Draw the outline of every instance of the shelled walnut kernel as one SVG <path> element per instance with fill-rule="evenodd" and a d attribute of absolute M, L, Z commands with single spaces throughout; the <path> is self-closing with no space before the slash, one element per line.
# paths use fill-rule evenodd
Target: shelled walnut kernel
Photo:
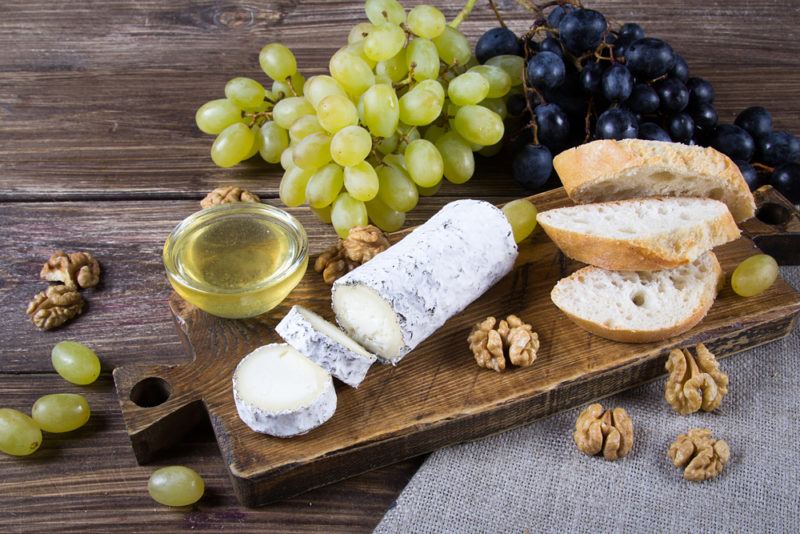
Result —
<path fill-rule="evenodd" d="M 40 276 L 43 280 L 54 282 L 60 282 L 70 289 L 84 288 L 90 288 L 95 286 L 99 283 L 101 271 L 99 263 L 89 252 L 66 253 L 62 251 L 55 251 L 41 269 Z"/>
<path fill-rule="evenodd" d="M 204 199 L 200 203 L 202 208 L 207 208 L 218 205 L 223 204 L 241 202 L 250 202 L 257 203 L 261 201 L 259 196 L 247 190 L 240 187 L 230 186 L 219 187 L 208 193 Z"/>
<path fill-rule="evenodd" d="M 501 320 L 495 330 L 496 319 L 490 316 L 474 326 L 468 338 L 470 348 L 479 366 L 499 372 L 506 368 L 506 356 L 514 366 L 528 367 L 535 361 L 540 344 L 537 334 L 532 331 L 532 326 L 523 322 L 520 318 L 514 315 L 509 315 L 505 320 Z"/>
<path fill-rule="evenodd" d="M 601 453 L 606 460 L 614 460 L 627 456 L 632 449 L 633 441 L 633 427 L 631 418 L 623 408 L 603 411 L 602 404 L 594 403 L 586 408 L 578 417 L 573 438 L 579 450 L 585 454 L 592 456 Z"/>
<path fill-rule="evenodd" d="M 336 280 L 358 266 L 370 260 L 379 253 L 387 249 L 391 245 L 381 230 L 372 225 L 351 228 L 347 238 L 339 239 L 336 243 L 317 257 L 314 266 L 315 271 L 323 274 L 323 278 L 326 283 L 331 284 Z"/>
<path fill-rule="evenodd" d="M 667 380 L 665 390 L 665 398 L 675 411 L 682 415 L 694 413 L 701 409 L 707 412 L 717 409 L 728 391 L 729 377 L 719 369 L 719 364 L 714 356 L 702 343 L 696 346 L 696 358 L 692 356 L 688 349 L 674 349 L 670 354 L 666 364 L 666 369 L 670 374 Z"/>
<path fill-rule="evenodd" d="M 688 433 L 679 435 L 668 451 L 668 456 L 676 467 L 684 467 L 683 478 L 692 481 L 702 481 L 712 479 L 721 473 L 725 464 L 730 461 L 730 450 L 728 444 L 723 440 L 716 440 L 711 437 L 711 429 L 693 428 Z"/>
<path fill-rule="evenodd" d="M 60 326 L 82 312 L 84 304 L 82 296 L 75 290 L 69 288 L 65 285 L 54 285 L 48 287 L 45 291 L 39 292 L 29 304 L 26 311 L 33 323 L 40 329 L 47 330 Z"/>

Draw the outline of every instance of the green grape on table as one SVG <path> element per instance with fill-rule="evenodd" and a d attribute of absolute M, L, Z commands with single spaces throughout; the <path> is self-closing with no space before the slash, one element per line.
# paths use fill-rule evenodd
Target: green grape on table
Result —
<path fill-rule="evenodd" d="M 396 55 L 389 59 L 378 63 L 375 68 L 376 77 L 379 76 L 388 78 L 392 83 L 398 83 L 405 79 L 408 73 L 408 65 L 406 60 L 407 56 L 407 52 L 405 48 L 403 48 Z"/>
<path fill-rule="evenodd" d="M 483 106 L 468 105 L 460 108 L 456 114 L 454 123 L 456 131 L 467 141 L 483 146 L 493 145 L 499 142 L 503 138 L 504 130 L 503 120 L 497 113 Z"/>
<path fill-rule="evenodd" d="M 484 65 L 498 67 L 505 71 L 510 78 L 512 87 L 520 86 L 523 82 L 522 78 L 522 74 L 525 63 L 524 58 L 514 55 L 499 55 L 488 59 Z"/>
<path fill-rule="evenodd" d="M 305 195 L 310 207 L 319 209 L 331 205 L 333 201 L 337 198 L 343 186 L 343 169 L 338 165 L 334 163 L 330 163 L 320 168 L 313 174 L 308 182 Z"/>
<path fill-rule="evenodd" d="M 42 435 L 41 430 L 35 421 L 23 413 L 16 410 L 5 408 L 0 408 L 0 452 L 14 456 L 27 456 L 38 450 L 42 442 Z"/>
<path fill-rule="evenodd" d="M 56 344 L 51 351 L 51 361 L 54 368 L 59 375 L 69 382 L 78 385 L 88 385 L 93 383 L 99 376 L 101 369 L 100 360 L 92 349 L 80 343 L 72 341 L 63 341 Z"/>
<path fill-rule="evenodd" d="M 317 112 L 305 97 L 289 97 L 283 99 L 276 103 L 272 111 L 273 120 L 281 127 L 286 130 L 289 130 L 296 120 L 305 115 L 313 115 Z"/>
<path fill-rule="evenodd" d="M 153 472 L 148 482 L 148 492 L 155 501 L 163 505 L 173 507 L 180 507 L 192 505 L 201 499 L 205 491 L 205 484 L 203 479 L 195 470 L 182 466 L 169 466 L 157 470 Z"/>
<path fill-rule="evenodd" d="M 365 12 L 370 22 L 375 25 L 382 24 L 388 22 L 398 25 L 406 21 L 406 13 L 404 7 L 396 0 L 367 0 L 365 3 Z"/>
<path fill-rule="evenodd" d="M 226 98 L 238 107 L 247 111 L 255 111 L 263 104 L 265 96 L 265 90 L 262 84 L 255 80 L 245 77 L 237 77 L 228 81 L 225 86 L 224 91 Z"/>
<path fill-rule="evenodd" d="M 407 15 L 407 26 L 411 32 L 420 37 L 427 39 L 432 39 L 437 37 L 445 31 L 446 21 L 444 14 L 435 7 L 428 5 L 420 5 L 413 8 Z"/>
<path fill-rule="evenodd" d="M 327 134 L 319 132 L 308 135 L 293 147 L 292 157 L 294 162 L 298 167 L 309 170 L 316 169 L 331 161 L 330 147 L 331 139 Z"/>
<path fill-rule="evenodd" d="M 502 209 L 512 228 L 515 242 L 519 243 L 530 235 L 536 227 L 537 221 L 537 209 L 531 202 L 526 199 L 517 199 L 506 204 Z"/>
<path fill-rule="evenodd" d="M 365 91 L 375 83 L 375 77 L 371 67 L 360 57 L 351 51 L 346 49 L 340 49 L 331 58 L 329 62 L 329 70 L 332 76 L 342 87 L 351 98 L 357 98 Z"/>
<path fill-rule="evenodd" d="M 326 75 L 317 75 L 309 78 L 305 83 L 303 89 L 303 94 L 315 110 L 321 101 L 326 97 L 332 95 L 348 96 L 344 89 L 333 77 Z"/>
<path fill-rule="evenodd" d="M 425 80 L 410 90 L 399 99 L 399 104 L 400 112 L 399 117 L 402 122 L 409 125 L 418 126 L 423 126 L 432 123 L 441 113 L 444 103 L 443 89 L 441 94 L 435 90 L 434 86 L 427 83 L 429 82 L 438 85 L 441 90 L 441 86 L 436 80 Z"/>
<path fill-rule="evenodd" d="M 216 99 L 208 102 L 202 105 L 197 111 L 195 116 L 196 124 L 201 131 L 207 134 L 215 135 L 221 133 L 224 129 L 233 124 L 244 120 L 241 109 L 228 99 Z"/>
<path fill-rule="evenodd" d="M 348 44 L 356 43 L 364 40 L 375 27 L 372 23 L 368 22 L 362 22 L 356 24 L 349 32 L 347 40 Z"/>
<path fill-rule="evenodd" d="M 343 128 L 357 124 L 359 119 L 356 107 L 350 99 L 345 96 L 339 95 L 329 95 L 320 101 L 317 107 L 317 118 L 321 126 L 330 134 L 334 134 Z"/>
<path fill-rule="evenodd" d="M 224 130 L 218 135 L 211 147 L 211 157 L 213 162 L 219 167 L 226 168 L 232 167 L 242 161 L 250 151 L 255 141 L 254 133 L 249 127 L 242 123 L 235 123 Z"/>
<path fill-rule="evenodd" d="M 268 121 L 263 124 L 260 129 L 259 134 L 258 150 L 262 158 L 269 163 L 277 163 L 281 161 L 281 156 L 289 145 L 289 138 L 286 130 L 273 121 Z"/>
<path fill-rule="evenodd" d="M 472 57 L 472 49 L 466 37 L 456 29 L 449 26 L 445 26 L 444 31 L 438 36 L 432 39 L 438 51 L 440 57 L 447 65 L 459 65 L 463 66 L 467 65 Z"/>
<path fill-rule="evenodd" d="M 305 195 L 306 187 L 314 171 L 312 170 L 306 170 L 296 166 L 286 170 L 279 185 L 279 197 L 283 204 L 289 207 L 295 207 L 303 205 L 306 201 Z"/>
<path fill-rule="evenodd" d="M 356 226 L 364 226 L 368 224 L 368 217 L 366 207 L 364 202 L 354 199 L 348 192 L 342 192 L 333 203 L 331 214 L 331 221 L 338 235 L 342 238 L 347 238 L 350 229 Z"/>
<path fill-rule="evenodd" d="M 373 224 L 385 232 L 391 232 L 401 229 L 405 221 L 405 213 L 393 209 L 389 207 L 378 198 L 374 198 L 366 203 L 366 207 L 369 218 Z"/>
<path fill-rule="evenodd" d="M 475 168 L 474 155 L 468 143 L 455 132 L 451 131 L 444 134 L 438 138 L 435 144 L 441 155 L 444 163 L 444 177 L 452 183 L 459 184 L 465 183 L 472 177 Z"/>
<path fill-rule="evenodd" d="M 294 123 L 289 130 L 289 137 L 292 143 L 296 143 L 313 133 L 325 132 L 316 115 L 305 115 L 298 118 Z"/>
<path fill-rule="evenodd" d="M 361 161 L 355 165 L 344 168 L 344 186 L 347 191 L 354 199 L 362 201 L 369 201 L 375 198 L 379 189 L 379 182 L 377 174 L 373 166 L 366 161 Z"/>
<path fill-rule="evenodd" d="M 70 432 L 84 426 L 89 419 L 91 412 L 88 402 L 82 395 L 66 393 L 45 395 L 39 398 L 32 407 L 32 418 L 42 430 L 52 433 L 59 433 Z"/>
<path fill-rule="evenodd" d="M 398 25 L 387 22 L 382 24 L 376 25 L 374 27 L 367 37 L 363 40 L 364 52 L 368 58 L 376 62 L 387 60 L 396 55 L 404 46 L 406 39 L 405 31 Z"/>
<path fill-rule="evenodd" d="M 488 79 L 476 72 L 467 72 L 458 76 L 451 81 L 448 86 L 448 97 L 453 104 L 460 106 L 477 104 L 485 99 L 488 95 L 490 86 Z"/>
<path fill-rule="evenodd" d="M 441 155 L 435 145 L 429 141 L 422 139 L 418 139 L 409 143 L 405 149 L 404 158 L 408 173 L 410 177 L 418 186 L 425 187 L 432 187 L 439 183 L 443 177 L 444 167 L 444 163 Z"/>
<path fill-rule="evenodd" d="M 508 94 L 512 86 L 512 81 L 510 76 L 500 67 L 486 64 L 484 65 L 478 65 L 470 68 L 469 72 L 476 72 L 485 78 L 489 83 L 489 90 L 487 94 L 487 98 L 500 98 Z"/>
<path fill-rule="evenodd" d="M 386 138 L 391 136 L 397 128 L 400 118 L 400 106 L 395 91 L 389 84 L 376 84 L 367 89 L 361 96 L 360 102 L 363 112 L 362 121 L 373 136 Z"/>
<path fill-rule="evenodd" d="M 278 81 L 284 81 L 291 76 L 297 71 L 297 64 L 293 53 L 285 46 L 279 43 L 271 43 L 264 46 L 260 52 L 259 57 L 259 63 L 263 71 L 272 79 Z"/>
<path fill-rule="evenodd" d="M 731 277 L 731 286 L 735 293 L 744 297 L 751 297 L 762 293 L 772 286 L 777 278 L 779 273 L 779 268 L 775 259 L 768 255 L 762 254 L 757 254 L 746 259 L 739 264 L 734 271 Z"/>
<path fill-rule="evenodd" d="M 354 125 L 344 128 L 335 134 L 332 139 L 330 145 L 330 154 L 334 161 L 340 165 L 345 166 L 352 166 L 364 160 L 369 154 L 372 148 L 372 138 L 367 130 L 359 126 Z"/>
<path fill-rule="evenodd" d="M 407 212 L 416 207 L 419 198 L 417 188 L 413 181 L 409 178 L 405 172 L 391 165 L 381 165 L 376 170 L 379 180 L 379 189 L 378 196 L 386 205 L 395 210 L 403 212 Z"/>
<path fill-rule="evenodd" d="M 416 38 L 408 46 L 406 50 L 406 61 L 409 72 L 413 65 L 413 80 L 420 81 L 430 79 L 436 79 L 439 74 L 440 61 L 436 47 L 429 39 Z"/>

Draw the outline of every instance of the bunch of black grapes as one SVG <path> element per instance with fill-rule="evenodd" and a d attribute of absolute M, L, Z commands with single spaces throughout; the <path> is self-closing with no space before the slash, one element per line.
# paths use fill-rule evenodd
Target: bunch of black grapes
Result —
<path fill-rule="evenodd" d="M 517 122 L 508 128 L 514 153 L 513 172 L 516 181 L 528 190 L 539 191 L 558 185 L 551 158 L 562 150 L 596 139 L 621 139 L 634 138 L 714 147 L 736 162 L 751 189 L 770 183 L 794 203 L 800 203 L 800 140 L 789 132 L 773 130 L 771 114 L 763 107 L 750 107 L 740 113 L 733 124 L 720 124 L 714 105 L 714 89 L 708 81 L 690 75 L 687 63 L 666 41 L 646 36 L 639 24 L 628 23 L 614 30 L 601 13 L 565 1 L 540 14 L 526 34 L 520 37 L 506 27 L 496 27 L 483 34 L 476 45 L 476 56 L 481 63 L 497 55 L 514 54 L 525 58 L 524 93 L 511 94 L 507 103 L 509 116 Z"/>

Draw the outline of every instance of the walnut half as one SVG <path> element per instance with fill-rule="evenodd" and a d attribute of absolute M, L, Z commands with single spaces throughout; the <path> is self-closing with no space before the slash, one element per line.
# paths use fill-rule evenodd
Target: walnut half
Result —
<path fill-rule="evenodd" d="M 26 311 L 33 323 L 40 329 L 47 330 L 60 326 L 79 314 L 83 311 L 84 301 L 81 295 L 75 290 L 69 288 L 65 285 L 53 285 L 36 295 L 29 304 Z"/>
<path fill-rule="evenodd" d="M 331 284 L 336 280 L 358 266 L 370 260 L 379 253 L 387 249 L 391 245 L 382 231 L 373 225 L 351 228 L 347 238 L 339 239 L 337 243 L 319 255 L 315 261 L 314 270 L 323 274 L 323 278 L 326 283 Z"/>
<path fill-rule="evenodd" d="M 717 409 L 728 391 L 729 379 L 727 375 L 719 369 L 719 364 L 714 356 L 702 343 L 696 346 L 696 359 L 687 349 L 671 351 L 666 364 L 666 370 L 670 373 L 666 383 L 665 398 L 675 411 L 682 415 L 686 415 L 696 412 L 701 409 L 707 412 Z"/>
<path fill-rule="evenodd" d="M 51 255 L 50 259 L 43 266 L 39 276 L 43 279 L 52 282 L 61 282 L 71 289 L 95 287 L 99 282 L 101 271 L 99 263 L 89 252 L 66 253 L 62 251 L 57 251 Z"/>
<path fill-rule="evenodd" d="M 687 433 L 679 435 L 668 451 L 668 456 L 676 467 L 684 467 L 683 478 L 692 481 L 702 481 L 714 478 L 721 473 L 725 464 L 730 461 L 730 450 L 728 444 L 723 440 L 716 440 L 712 438 L 710 429 L 694 428 Z"/>
<path fill-rule="evenodd" d="M 468 338 L 469 345 L 479 366 L 500 372 L 506 368 L 506 356 L 514 366 L 528 367 L 535 361 L 540 344 L 537 334 L 532 331 L 532 325 L 523 322 L 517 315 L 509 315 L 505 320 L 501 320 L 495 330 L 496 318 L 489 317 L 474 326 Z"/>
<path fill-rule="evenodd" d="M 200 203 L 202 208 L 208 208 L 216 205 L 240 202 L 247 202 L 258 203 L 261 201 L 259 196 L 243 188 L 234 186 L 223 186 L 215 189 L 206 195 L 206 196 Z"/>
<path fill-rule="evenodd" d="M 586 408 L 578 417 L 573 438 L 579 450 L 585 454 L 592 456 L 601 453 L 606 460 L 614 460 L 624 457 L 631 451 L 633 443 L 633 427 L 631 418 L 623 408 L 616 408 L 604 411 L 602 405 L 598 403 L 594 403 Z"/>

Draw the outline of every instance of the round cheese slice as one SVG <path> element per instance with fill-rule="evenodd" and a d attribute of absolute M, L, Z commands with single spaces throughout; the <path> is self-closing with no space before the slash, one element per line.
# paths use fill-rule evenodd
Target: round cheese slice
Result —
<path fill-rule="evenodd" d="M 238 413 L 243 422 L 254 431 L 278 437 L 288 437 L 305 433 L 319 426 L 331 418 L 336 409 L 337 399 L 331 376 L 326 371 L 288 344 L 270 344 L 257 349 L 241 360 L 234 373 L 233 380 L 234 398 Z"/>

